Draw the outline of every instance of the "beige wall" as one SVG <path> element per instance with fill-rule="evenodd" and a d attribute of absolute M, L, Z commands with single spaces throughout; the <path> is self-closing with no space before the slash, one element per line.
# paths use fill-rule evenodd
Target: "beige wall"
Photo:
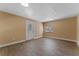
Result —
<path fill-rule="evenodd" d="M 67 39 L 75 41 L 76 39 L 76 33 L 77 27 L 76 29 L 77 23 L 77 17 L 69 17 L 71 18 L 67 18 L 63 20 L 63 19 L 55 21 L 47 22 L 43 24 L 44 26 L 44 30 L 46 26 L 47 27 L 49 22 L 49 24 L 52 24 L 50 25 L 53 29 L 53 32 L 44 32 L 44 36 L 47 37 L 47 36 L 54 37 L 58 37 Z"/>
<path fill-rule="evenodd" d="M 23 40 L 25 40 L 25 20 L 23 18 L 12 15 L 7 13 L 1 12 L 0 13 L 0 45 L 1 45 L 13 42 Z"/>
<path fill-rule="evenodd" d="M 35 23 L 35 28 L 34 29 L 35 29 L 35 32 L 37 29 L 41 27 L 41 23 L 38 22 L 36 21 L 33 21 L 34 20 L 27 19 L 22 17 L 24 17 L 16 16 L 16 15 L 12 15 L 13 14 L 5 13 L 5 12 L 0 12 L 0 47 L 2 44 L 4 46 L 10 43 L 13 43 L 13 42 L 19 42 L 19 41 L 28 40 L 28 30 L 27 30 L 28 26 L 27 26 L 28 20 L 30 22 L 31 21 Z M 42 31 L 40 32 L 41 29 L 39 29 L 39 31 L 37 31 L 37 34 L 35 35 L 38 38 L 40 34 L 40 38 L 42 36 Z M 39 26 L 37 27 L 37 26 Z M 38 25 L 37 25 L 38 24 Z"/>

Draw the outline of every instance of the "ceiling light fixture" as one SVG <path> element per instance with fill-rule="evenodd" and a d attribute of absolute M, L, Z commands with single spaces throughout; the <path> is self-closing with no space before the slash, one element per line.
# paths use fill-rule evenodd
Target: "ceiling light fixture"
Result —
<path fill-rule="evenodd" d="M 22 6 L 27 7 L 30 5 L 27 3 L 21 3 Z"/>

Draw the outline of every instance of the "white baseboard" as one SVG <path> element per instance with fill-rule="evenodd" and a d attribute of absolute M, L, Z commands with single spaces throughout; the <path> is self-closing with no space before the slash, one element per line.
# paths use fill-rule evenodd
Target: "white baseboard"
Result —
<path fill-rule="evenodd" d="M 5 44 L 0 45 L 0 48 L 3 47 L 9 46 L 14 44 L 21 43 L 26 41 L 30 41 L 32 39 L 28 40 L 24 40 L 13 42 Z M 36 37 L 35 39 L 42 38 L 40 37 Z"/>
<path fill-rule="evenodd" d="M 43 37 L 41 36 L 37 36 L 39 37 L 35 37 L 34 39 L 38 39 Z"/>
<path fill-rule="evenodd" d="M 0 45 L 0 48 L 3 47 L 9 46 L 15 44 L 27 41 L 25 40 L 20 40 L 22 41 L 13 42 L 5 44 Z"/>
<path fill-rule="evenodd" d="M 76 42 L 76 40 L 66 39 L 67 38 L 56 37 L 46 36 L 44 37 L 50 38 L 54 38 L 58 39 L 63 40 L 74 42 Z"/>
<path fill-rule="evenodd" d="M 77 39 L 77 45 L 79 48 L 79 41 Z"/>
<path fill-rule="evenodd" d="M 27 41 L 29 40 L 20 40 L 22 41 L 18 41 L 5 44 L 1 45 L 0 44 L 0 48 L 3 47 L 4 47 L 15 44 L 20 43 Z M 56 38 L 57 39 L 69 41 L 76 42 L 76 40 L 72 40 L 59 37 L 56 37 L 46 36 L 46 38 Z"/>

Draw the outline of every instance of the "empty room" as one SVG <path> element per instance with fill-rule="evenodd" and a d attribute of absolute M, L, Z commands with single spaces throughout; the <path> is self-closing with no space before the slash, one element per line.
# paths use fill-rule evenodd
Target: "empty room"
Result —
<path fill-rule="evenodd" d="M 79 56 L 79 3 L 0 3 L 0 56 Z"/>

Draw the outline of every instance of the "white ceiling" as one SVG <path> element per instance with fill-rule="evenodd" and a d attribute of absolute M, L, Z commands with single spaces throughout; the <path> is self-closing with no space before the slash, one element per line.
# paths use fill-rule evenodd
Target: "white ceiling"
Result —
<path fill-rule="evenodd" d="M 42 22 L 53 20 L 55 20 L 63 18 L 70 17 L 74 16 L 79 15 L 79 4 L 77 3 L 29 3 L 29 7 L 24 7 L 19 3 L 0 3 L 0 11 L 2 11 L 14 14 L 28 18 L 29 18 Z"/>

